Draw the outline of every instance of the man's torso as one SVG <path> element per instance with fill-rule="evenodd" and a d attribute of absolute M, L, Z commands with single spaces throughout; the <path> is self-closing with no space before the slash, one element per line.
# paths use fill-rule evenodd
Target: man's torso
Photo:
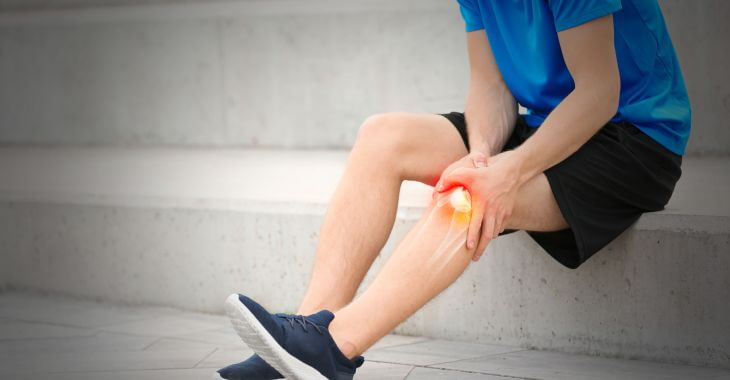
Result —
<path fill-rule="evenodd" d="M 538 127 L 547 116 L 574 88 L 574 83 L 563 59 L 557 33 L 605 15 L 613 14 L 615 47 L 621 80 L 621 96 L 618 111 L 613 120 L 630 122 L 669 150 L 677 154 L 683 154 L 689 134 L 691 113 L 688 99 L 680 68 L 658 4 L 655 0 L 459 0 L 468 31 L 485 29 L 497 64 L 507 85 L 519 103 L 529 110 L 526 120 L 531 127 Z"/>

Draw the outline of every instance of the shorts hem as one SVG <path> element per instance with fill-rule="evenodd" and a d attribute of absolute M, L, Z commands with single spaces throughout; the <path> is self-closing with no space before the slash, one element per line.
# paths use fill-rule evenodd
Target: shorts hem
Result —
<path fill-rule="evenodd" d="M 556 252 L 552 252 L 546 247 L 540 244 L 550 255 L 563 265 L 571 269 L 577 269 L 585 260 L 585 247 L 583 234 L 572 210 L 571 203 L 568 198 L 568 193 L 557 174 L 549 169 L 544 172 L 547 179 L 554 197 L 563 217 L 568 225 L 568 227 L 572 232 L 576 246 L 575 259 L 572 263 L 560 259 Z"/>

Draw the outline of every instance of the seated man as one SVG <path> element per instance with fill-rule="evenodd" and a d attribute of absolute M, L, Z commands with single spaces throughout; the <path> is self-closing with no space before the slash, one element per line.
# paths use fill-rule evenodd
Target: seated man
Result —
<path fill-rule="evenodd" d="M 472 259 L 477 261 L 490 241 L 506 230 L 525 230 L 554 258 L 571 269 L 579 266 L 637 220 L 643 212 L 661 210 L 670 197 L 681 172 L 680 166 L 690 127 L 690 110 L 682 75 L 656 0 L 525 0 L 521 1 L 459 0 L 466 26 L 471 78 L 465 113 L 439 115 L 395 113 L 373 116 L 364 122 L 324 221 L 310 283 L 297 315 L 271 314 L 245 295 L 231 295 L 225 307 L 239 336 L 259 355 L 217 371 L 223 379 L 351 379 L 363 360 L 361 354 L 457 279 Z M 394 222 L 401 181 L 414 180 L 436 186 L 433 199 L 426 212 L 397 248 L 370 286 L 353 301 L 358 286 L 387 239 Z M 517 115 L 517 102 L 528 108 L 528 115 Z"/>

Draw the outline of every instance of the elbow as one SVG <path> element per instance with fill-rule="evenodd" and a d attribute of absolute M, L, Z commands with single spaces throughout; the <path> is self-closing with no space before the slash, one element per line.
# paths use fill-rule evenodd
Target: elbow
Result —
<path fill-rule="evenodd" d="M 617 72 L 615 77 L 610 80 L 607 87 L 605 91 L 606 106 L 607 112 L 609 115 L 609 119 L 613 117 L 617 113 L 620 101 L 621 87 L 620 78 Z"/>
<path fill-rule="evenodd" d="M 617 68 L 611 71 L 608 75 L 604 76 L 605 79 L 600 82 L 603 85 L 597 85 L 596 87 L 600 92 L 600 98 L 602 99 L 603 107 L 609 119 L 613 118 L 618 110 L 620 99 L 621 89 L 620 76 Z"/>
<path fill-rule="evenodd" d="M 618 73 L 607 76 L 610 79 L 603 79 L 585 80 L 580 82 L 576 82 L 576 91 L 587 98 L 589 106 L 593 115 L 603 118 L 607 121 L 614 117 L 618 110 L 620 99 L 621 88 Z"/>

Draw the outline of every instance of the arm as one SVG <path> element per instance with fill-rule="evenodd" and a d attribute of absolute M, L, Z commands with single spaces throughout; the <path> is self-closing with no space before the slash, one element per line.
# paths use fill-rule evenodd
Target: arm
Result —
<path fill-rule="evenodd" d="M 515 150 L 515 160 L 519 165 L 520 177 L 518 181 L 520 185 L 570 156 L 575 152 L 616 114 L 620 92 L 620 80 L 613 42 L 613 16 L 608 15 L 574 28 L 562 31 L 558 35 L 565 62 L 575 83 L 575 88 L 548 116 L 545 121 L 532 137 Z"/>
<path fill-rule="evenodd" d="M 451 173 L 460 168 L 486 167 L 487 158 L 500 152 L 514 129 L 517 113 L 517 104 L 512 94 L 505 83 L 494 58 L 486 33 L 482 28 L 467 33 L 467 45 L 470 69 L 470 77 L 469 88 L 466 101 L 465 114 L 470 151 L 468 155 L 455 162 L 445 169 L 436 187 L 438 189 L 444 178 L 448 178 Z M 484 245 L 491 239 L 491 235 L 482 237 L 478 240 Z M 474 260 L 479 258 L 482 250 L 474 251 Z M 480 230 L 473 232 L 478 235 Z M 472 250 L 473 245 L 467 247 Z M 434 198 L 438 195 L 435 191 Z"/>
<path fill-rule="evenodd" d="M 504 152 L 490 159 L 488 167 L 477 169 L 462 168 L 455 170 L 444 179 L 437 191 L 444 191 L 454 186 L 465 185 L 472 195 L 472 217 L 466 244 L 470 249 L 476 244 L 480 227 L 485 228 L 481 235 L 492 238 L 503 230 L 504 223 L 511 215 L 518 189 L 525 183 L 548 168 L 560 162 L 575 152 L 597 132 L 616 113 L 620 91 L 620 80 L 613 42 L 613 19 L 608 15 L 564 31 L 558 34 L 565 62 L 575 82 L 575 88 L 551 113 L 535 134 L 514 151 Z M 476 254 L 483 250 L 482 241 Z"/>
<path fill-rule="evenodd" d="M 467 33 L 467 46 L 470 69 L 470 80 L 465 109 L 465 114 L 470 151 L 468 155 L 448 166 L 442 173 L 441 178 L 445 178 L 457 168 L 471 168 L 485 166 L 487 158 L 500 152 L 508 139 L 514 127 L 517 114 L 517 104 L 513 96 L 507 87 L 498 68 L 484 29 L 479 29 Z M 442 182 L 438 181 L 436 188 Z"/>
<path fill-rule="evenodd" d="M 467 33 L 467 44 L 470 68 L 470 78 L 468 94 L 466 100 L 465 115 L 468 126 L 467 130 L 471 152 L 477 152 L 490 156 L 500 152 L 509 137 L 515 122 L 517 111 L 517 106 L 514 98 L 505 83 L 499 71 L 484 29 Z"/>

